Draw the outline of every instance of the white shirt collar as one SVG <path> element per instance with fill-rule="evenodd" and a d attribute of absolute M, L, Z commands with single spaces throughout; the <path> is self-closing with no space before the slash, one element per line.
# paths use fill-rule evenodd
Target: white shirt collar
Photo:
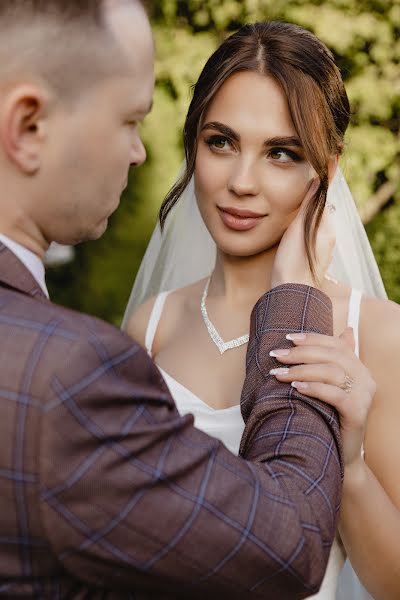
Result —
<path fill-rule="evenodd" d="M 45 269 L 43 263 L 38 256 L 20 244 L 0 233 L 0 240 L 8 249 L 14 253 L 30 272 L 48 298 L 49 296 L 45 280 Z"/>

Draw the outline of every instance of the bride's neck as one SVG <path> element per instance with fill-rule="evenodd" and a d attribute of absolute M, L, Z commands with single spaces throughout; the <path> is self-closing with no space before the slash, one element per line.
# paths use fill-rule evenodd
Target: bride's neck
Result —
<path fill-rule="evenodd" d="M 245 304 L 250 303 L 254 304 L 264 293 L 270 289 L 270 285 L 272 268 L 276 252 L 276 247 L 267 251 L 254 256 L 246 257 L 239 257 L 227 255 L 220 251 L 217 252 L 216 266 L 212 274 L 209 291 L 210 295 L 221 296 L 230 304 Z"/>

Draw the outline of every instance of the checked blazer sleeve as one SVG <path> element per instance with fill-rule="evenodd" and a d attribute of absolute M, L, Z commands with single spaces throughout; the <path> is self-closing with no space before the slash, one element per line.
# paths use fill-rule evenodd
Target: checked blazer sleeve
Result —
<path fill-rule="evenodd" d="M 63 347 L 49 347 L 63 356 L 52 367 L 52 376 L 40 422 L 40 490 L 41 518 L 52 550 L 67 581 L 69 576 L 79 585 L 102 591 L 102 598 L 279 598 L 285 600 L 308 597 L 321 583 L 334 534 L 341 484 L 337 415 L 318 402 L 308 401 L 284 386 L 279 390 L 267 373 L 270 362 L 268 351 L 283 342 L 285 332 L 310 329 L 331 334 L 331 308 L 326 296 L 304 286 L 283 286 L 262 297 L 254 312 L 242 404 L 246 427 L 241 450 L 243 458 L 233 456 L 221 443 L 194 428 L 192 416 L 180 416 L 157 368 L 140 348 L 125 335 L 95 319 L 75 321 Z"/>
<path fill-rule="evenodd" d="M 241 400 L 242 414 L 246 424 L 241 443 L 240 454 L 247 459 L 261 463 L 277 485 L 275 492 L 277 497 L 288 499 L 295 510 L 302 532 L 297 539 L 298 545 L 293 544 L 291 557 L 286 566 L 300 572 L 303 559 L 310 551 L 314 558 L 308 562 L 309 576 L 312 581 L 318 572 L 324 571 L 336 527 L 341 495 L 341 483 L 343 475 L 339 421 L 336 410 L 323 402 L 302 395 L 289 384 L 279 383 L 269 372 L 271 368 L 283 366 L 276 359 L 268 356 L 271 349 L 292 347 L 292 343 L 285 339 L 286 333 L 309 332 L 332 334 L 332 317 L 330 299 L 316 289 L 301 285 L 286 284 L 273 289 L 262 297 L 254 307 L 251 318 L 251 332 L 246 361 L 246 377 Z M 282 584 L 277 577 L 270 579 L 268 575 L 271 597 L 278 597 Z M 291 543 L 295 540 L 292 528 L 296 520 L 292 514 L 280 534 L 283 538 L 285 527 Z M 270 539 L 279 534 L 277 523 L 271 523 Z M 283 519 L 283 509 L 278 518 Z"/>

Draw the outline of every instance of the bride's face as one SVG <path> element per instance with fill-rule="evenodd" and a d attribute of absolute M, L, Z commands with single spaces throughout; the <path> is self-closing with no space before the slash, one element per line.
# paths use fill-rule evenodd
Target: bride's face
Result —
<path fill-rule="evenodd" d="M 229 255 L 250 256 L 264 251 L 276 245 L 295 216 L 315 174 L 314 170 L 304 157 L 304 152 L 290 116 L 286 97 L 279 85 L 273 78 L 252 72 L 239 72 L 230 77 L 219 90 L 206 113 L 198 145 L 195 169 L 195 189 L 201 215 L 218 248 Z"/>

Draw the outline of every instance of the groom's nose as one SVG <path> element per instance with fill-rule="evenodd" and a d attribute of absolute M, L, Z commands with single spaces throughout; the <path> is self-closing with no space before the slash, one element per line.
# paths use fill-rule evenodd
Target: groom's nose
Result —
<path fill-rule="evenodd" d="M 131 149 L 131 154 L 130 163 L 132 167 L 140 166 L 145 162 L 146 158 L 146 150 L 141 139 L 139 135 L 134 139 Z"/>

